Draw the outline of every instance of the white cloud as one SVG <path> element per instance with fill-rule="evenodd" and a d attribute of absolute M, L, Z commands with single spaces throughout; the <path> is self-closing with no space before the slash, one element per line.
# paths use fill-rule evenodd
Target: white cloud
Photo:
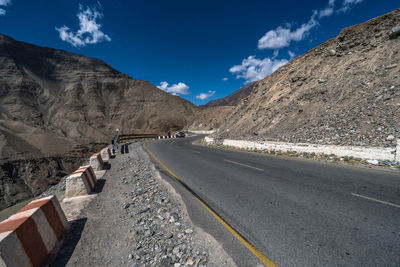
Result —
<path fill-rule="evenodd" d="M 225 77 L 221 80 L 223 81 L 227 81 L 230 80 L 226 77 Z"/>
<path fill-rule="evenodd" d="M 88 44 L 95 44 L 104 41 L 111 41 L 110 37 L 101 31 L 101 24 L 97 23 L 97 19 L 101 19 L 104 15 L 94 7 L 93 8 L 87 7 L 85 10 L 82 5 L 79 5 L 79 10 L 77 16 L 79 20 L 79 24 L 80 26 L 79 30 L 75 33 L 69 30 L 71 29 L 65 25 L 59 28 L 56 27 L 56 29 L 59 33 L 60 38 L 64 41 L 69 43 L 75 47 L 82 47 Z"/>
<path fill-rule="evenodd" d="M 160 89 L 166 92 L 171 94 L 176 95 L 180 94 L 185 95 L 189 94 L 189 90 L 188 92 L 189 87 L 184 83 L 180 82 L 177 84 L 172 84 L 170 87 L 167 81 L 162 81 L 159 86 L 156 86 Z"/>
<path fill-rule="evenodd" d="M 278 27 L 274 30 L 270 30 L 263 36 L 258 40 L 258 49 L 262 50 L 265 49 L 274 49 L 276 50 L 284 47 L 288 47 L 292 41 L 300 41 L 304 39 L 307 35 L 309 31 L 319 24 L 319 19 L 331 16 L 335 10 L 335 4 L 336 0 L 329 0 L 327 5 L 325 8 L 318 10 L 314 10 L 312 15 L 308 21 L 296 29 L 292 30 L 291 25 L 281 26 Z M 337 11 L 347 11 L 354 5 L 362 2 L 364 0 L 343 0 L 342 7 Z"/>
<path fill-rule="evenodd" d="M 214 95 L 215 93 L 215 91 L 210 91 L 212 90 L 208 91 L 207 93 L 201 93 L 195 97 L 198 99 L 204 100 Z"/>
<path fill-rule="evenodd" d="M 250 56 L 246 59 L 243 59 L 241 64 L 231 67 L 229 71 L 233 74 L 236 74 L 236 79 L 242 78 L 246 80 L 246 83 L 248 83 L 262 79 L 269 74 L 273 72 L 281 66 L 285 65 L 289 61 L 285 59 L 280 60 L 272 58 L 259 59 L 254 56 Z"/>
<path fill-rule="evenodd" d="M 11 0 L 0 0 L 0 6 L 6 6 L 10 4 L 11 4 Z"/>
<path fill-rule="evenodd" d="M 278 49 L 289 46 L 291 41 L 298 41 L 302 40 L 309 31 L 318 24 L 315 18 L 314 14 L 307 23 L 303 24 L 298 28 L 292 31 L 290 28 L 284 28 L 280 26 L 274 30 L 268 31 L 263 37 L 258 40 L 258 49 Z"/>
<path fill-rule="evenodd" d="M 6 6 L 10 4 L 11 4 L 11 0 L 0 0 L 0 6 Z M 6 15 L 6 10 L 4 8 L 0 8 L 0 16 Z"/>
<path fill-rule="evenodd" d="M 329 0 L 328 4 L 324 9 L 317 11 L 318 16 L 319 18 L 328 17 L 332 15 L 334 11 L 335 5 L 335 0 Z"/>
<path fill-rule="evenodd" d="M 288 53 L 290 57 L 291 60 L 293 58 L 297 55 L 291 51 L 288 51 Z"/>
<path fill-rule="evenodd" d="M 337 11 L 340 12 L 346 12 L 351 9 L 352 6 L 360 3 L 364 1 L 365 0 L 344 0 L 342 4 L 342 7 Z"/>

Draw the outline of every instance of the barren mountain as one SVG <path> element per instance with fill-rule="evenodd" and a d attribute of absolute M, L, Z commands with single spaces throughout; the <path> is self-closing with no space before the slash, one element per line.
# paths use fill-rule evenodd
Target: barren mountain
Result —
<path fill-rule="evenodd" d="M 400 8 L 392 12 L 358 25 L 343 29 L 338 37 L 331 39 L 281 67 L 272 74 L 255 83 L 251 94 L 242 100 L 220 129 L 218 138 L 245 138 L 255 140 L 271 140 L 364 146 L 393 146 L 396 138 L 400 136 L 400 13 Z"/>
<path fill-rule="evenodd" d="M 231 114 L 235 107 L 236 106 L 212 106 L 214 107 L 203 108 L 196 112 L 195 118 L 192 124 L 188 128 L 188 130 L 195 131 L 204 131 L 215 130 L 219 128 L 224 122 L 230 113 Z"/>
<path fill-rule="evenodd" d="M 67 52 L 20 42 L 0 34 L 0 204 L 0 208 L 44 190 L 50 181 L 58 181 L 53 167 L 58 164 L 58 170 L 63 173 L 74 167 L 63 168 L 65 164 L 80 165 L 78 160 L 99 147 L 95 143 L 110 143 L 116 128 L 121 129 L 122 133 L 165 133 L 169 130 L 181 129 L 191 121 L 198 108 L 186 100 L 166 93 L 148 82 L 134 79 L 117 71 L 102 61 Z M 60 163 L 64 155 L 71 156 L 67 164 Z M 23 197 L 17 197 L 22 188 Z M 77 160 L 73 164 L 75 156 Z"/>
<path fill-rule="evenodd" d="M 201 106 L 206 108 L 210 107 L 219 106 L 236 106 L 240 101 L 241 100 L 249 95 L 253 89 L 253 88 L 256 83 L 254 82 L 252 83 L 244 86 L 239 89 L 231 94 L 223 98 L 216 99 L 211 101 L 206 104 Z"/>

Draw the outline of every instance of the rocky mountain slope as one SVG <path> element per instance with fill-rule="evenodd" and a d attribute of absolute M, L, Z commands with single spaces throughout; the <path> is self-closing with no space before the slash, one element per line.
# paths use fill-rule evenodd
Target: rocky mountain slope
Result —
<path fill-rule="evenodd" d="M 67 171 L 57 158 L 68 153 L 74 157 L 85 157 L 96 148 L 96 143 L 110 143 L 117 127 L 124 133 L 138 132 L 143 133 L 165 133 L 170 130 L 181 129 L 193 120 L 194 114 L 199 109 L 186 100 L 166 93 L 148 82 L 134 79 L 117 71 L 102 61 L 67 52 L 20 42 L 4 35 L 0 35 L 0 189 L 0 208 L 13 203 L 19 197 L 12 197 L 23 189 L 23 196 L 31 196 L 37 194 L 50 183 L 58 180 L 50 181 L 58 175 L 53 175 L 54 168 L 45 166 L 60 166 L 60 170 Z M 41 164 L 35 163 L 39 159 L 48 159 L 50 163 Z M 42 169 L 41 172 L 27 171 L 31 168 Z M 85 147 L 86 155 L 82 154 L 81 146 Z M 6 205 L 4 199 L 8 199 Z"/>
<path fill-rule="evenodd" d="M 240 101 L 241 100 L 249 95 L 253 89 L 256 83 L 254 82 L 252 83 L 244 86 L 239 89 L 231 94 L 223 98 L 216 99 L 211 101 L 206 104 L 201 106 L 206 108 L 218 106 L 236 106 Z"/>
<path fill-rule="evenodd" d="M 392 12 L 358 25 L 343 29 L 340 34 L 276 70 L 274 73 L 255 83 L 251 94 L 242 100 L 220 129 L 216 136 L 220 139 L 228 137 L 232 138 L 258 140 L 269 140 L 364 146 L 393 146 L 400 133 L 400 8 Z"/>
<path fill-rule="evenodd" d="M 214 107 L 203 108 L 196 112 L 196 115 L 192 124 L 186 128 L 190 131 L 203 131 L 216 130 L 223 124 L 225 120 L 232 112 L 235 108 L 235 106 L 212 106 Z"/>

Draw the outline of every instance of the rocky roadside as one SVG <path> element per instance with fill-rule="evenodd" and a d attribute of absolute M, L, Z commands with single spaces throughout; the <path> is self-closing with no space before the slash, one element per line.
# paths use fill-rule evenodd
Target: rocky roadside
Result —
<path fill-rule="evenodd" d="M 263 154 L 285 158 L 295 158 L 301 160 L 311 160 L 316 161 L 327 164 L 351 167 L 372 169 L 377 170 L 393 172 L 400 172 L 400 163 L 392 161 L 366 160 L 361 159 L 350 156 L 339 157 L 334 155 L 329 155 L 321 153 L 307 153 L 305 152 L 301 153 L 293 151 L 280 151 L 256 150 L 252 150 L 222 145 L 222 142 L 218 142 L 214 144 L 207 144 L 204 140 L 200 140 L 194 144 L 210 147 L 221 149 L 251 153 Z"/>
<path fill-rule="evenodd" d="M 360 24 L 343 29 L 339 35 L 295 58 L 263 79 L 255 82 L 249 95 L 241 100 L 233 112 L 225 120 L 214 137 L 218 139 L 238 139 L 254 141 L 271 141 L 367 147 L 394 147 L 400 133 L 400 9 Z"/>
<path fill-rule="evenodd" d="M 232 260 L 215 240 L 201 229 L 195 226 L 189 219 L 184 203 L 174 189 L 159 176 L 146 153 L 142 149 L 141 143 L 134 143 L 129 146 L 130 154 L 120 154 L 111 161 L 111 168 L 104 176 L 104 186 L 97 195 L 71 224 L 71 230 L 55 259 L 50 266 L 66 265 L 71 266 L 205 266 L 236 266 Z M 63 185 L 59 184 L 58 188 L 63 191 Z"/>

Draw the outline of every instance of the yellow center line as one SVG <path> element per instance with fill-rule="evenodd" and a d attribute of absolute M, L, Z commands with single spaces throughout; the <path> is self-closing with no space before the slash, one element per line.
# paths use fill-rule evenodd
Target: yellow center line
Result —
<path fill-rule="evenodd" d="M 224 160 L 224 161 L 239 165 L 254 169 L 261 171 L 264 171 L 264 169 L 259 168 L 255 167 L 245 164 L 229 160 L 225 159 Z"/>
<path fill-rule="evenodd" d="M 146 150 L 165 170 L 172 176 L 179 181 L 179 183 L 185 187 L 203 207 L 204 207 L 234 236 L 248 249 L 267 267 L 275 267 L 278 266 L 274 263 L 244 237 L 237 231 L 231 226 L 221 217 L 207 204 L 191 189 L 175 174 L 168 168 L 147 148 L 146 143 L 144 143 L 143 146 Z"/>
<path fill-rule="evenodd" d="M 192 149 L 189 149 L 190 151 L 200 154 L 200 152 Z"/>
<path fill-rule="evenodd" d="M 365 196 L 354 193 L 351 193 L 351 195 L 362 198 L 373 201 L 383 204 L 391 206 L 398 208 L 400 208 L 400 205 L 385 201 L 377 199 L 370 197 Z"/>

